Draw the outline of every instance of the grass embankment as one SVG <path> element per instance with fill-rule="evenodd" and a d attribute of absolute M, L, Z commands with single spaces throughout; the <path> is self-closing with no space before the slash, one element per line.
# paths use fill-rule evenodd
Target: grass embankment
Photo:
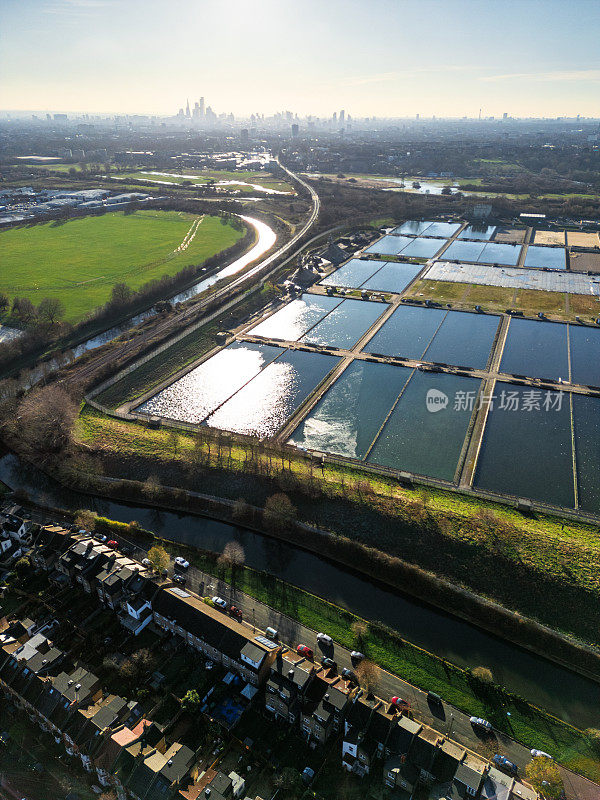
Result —
<path fill-rule="evenodd" d="M 196 360 L 215 346 L 215 333 L 237 327 L 249 315 L 261 309 L 279 293 L 268 282 L 259 291 L 254 293 L 238 306 L 220 315 L 211 322 L 194 331 L 166 350 L 154 357 L 96 396 L 96 400 L 108 408 L 115 409 L 127 401 L 135 400 L 154 386 L 158 378 L 163 380 L 174 374 L 179 370 Z"/>
<path fill-rule="evenodd" d="M 5 292 L 11 297 L 28 297 L 36 305 L 45 296 L 57 297 L 65 304 L 67 322 L 77 322 L 89 312 L 107 302 L 114 284 L 123 281 L 135 290 L 152 279 L 175 274 L 187 266 L 201 264 L 208 258 L 232 246 L 245 234 L 243 228 L 236 229 L 218 217 L 203 216 L 171 211 L 143 210 L 131 213 L 123 212 L 18 227 L 0 233 L 0 247 L 2 251 L 2 268 L 0 276 L 0 292 Z"/>
<path fill-rule="evenodd" d="M 537 290 L 486 286 L 474 284 L 429 280 L 418 280 L 404 296 L 422 300 L 428 300 L 444 304 L 449 303 L 458 308 L 472 309 L 479 304 L 483 310 L 491 312 L 502 312 L 508 309 L 520 310 L 527 316 L 536 316 L 540 311 L 557 320 L 574 321 L 576 316 L 580 316 L 584 321 L 593 321 L 600 312 L 600 304 L 595 297 Z"/>
<path fill-rule="evenodd" d="M 300 453 L 286 450 L 284 471 L 278 456 L 259 446 L 239 442 L 233 437 L 223 437 L 227 443 L 218 448 L 212 438 L 210 455 L 207 439 L 169 429 L 150 430 L 145 425 L 113 419 L 84 406 L 75 431 L 80 441 L 96 450 L 107 475 L 143 480 L 154 473 L 166 484 L 235 500 L 241 497 L 259 509 L 274 492 L 285 490 L 293 502 L 300 521 L 357 541 L 443 577 L 543 623 L 597 644 L 600 640 L 600 543 L 595 526 L 565 521 L 549 515 L 524 516 L 510 507 L 447 491 L 421 488 L 405 489 L 391 477 L 362 472 L 359 466 L 325 464 L 323 473 Z"/>
<path fill-rule="evenodd" d="M 173 557 L 185 551 L 186 558 L 198 568 L 231 584 L 252 597 L 314 630 L 327 632 L 340 644 L 349 649 L 359 648 L 381 667 L 424 690 L 437 692 L 448 702 L 468 713 L 489 719 L 498 728 L 529 747 L 536 747 L 552 754 L 566 766 L 595 780 L 600 780 L 600 760 L 581 731 L 559 720 L 496 686 L 484 684 L 473 677 L 469 672 L 414 645 L 382 625 L 365 621 L 348 611 L 265 573 L 246 567 L 236 569 L 234 577 L 230 569 L 217 565 L 217 555 L 178 543 L 160 540 Z M 126 524 L 99 518 L 97 526 L 101 531 L 132 538 L 131 528 Z M 145 545 L 151 545 L 155 539 L 151 531 L 133 535 Z M 351 628 L 355 622 L 366 622 L 366 633 L 357 639 Z M 508 723 L 507 712 L 511 715 Z"/>
<path fill-rule="evenodd" d="M 111 178 L 141 180 L 159 184 L 169 183 L 177 185 L 204 185 L 210 182 L 217 184 L 228 181 L 228 185 L 220 188 L 247 191 L 257 191 L 247 184 L 252 184 L 270 190 L 278 192 L 294 192 L 294 188 L 288 183 L 267 172 L 262 171 L 198 170 L 183 168 L 179 170 L 148 170 L 130 171 L 111 174 Z"/>

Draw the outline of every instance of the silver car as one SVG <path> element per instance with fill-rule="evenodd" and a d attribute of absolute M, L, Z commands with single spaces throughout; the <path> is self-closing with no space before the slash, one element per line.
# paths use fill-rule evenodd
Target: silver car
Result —
<path fill-rule="evenodd" d="M 472 726 L 477 727 L 483 729 L 487 731 L 492 731 L 493 727 L 491 723 L 484 719 L 473 716 L 469 718 Z"/>

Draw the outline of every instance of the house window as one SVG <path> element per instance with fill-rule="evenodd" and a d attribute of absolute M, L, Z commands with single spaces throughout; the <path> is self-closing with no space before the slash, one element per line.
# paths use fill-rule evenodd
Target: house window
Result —
<path fill-rule="evenodd" d="M 467 794 L 471 795 L 472 796 L 476 796 L 476 789 L 470 786 L 467 786 L 466 789 Z"/>

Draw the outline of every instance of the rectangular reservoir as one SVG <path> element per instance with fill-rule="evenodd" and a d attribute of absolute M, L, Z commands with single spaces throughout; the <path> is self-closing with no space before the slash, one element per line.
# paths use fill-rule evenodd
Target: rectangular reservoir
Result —
<path fill-rule="evenodd" d="M 600 514 L 600 398 L 589 396 L 573 394 L 573 408 L 578 487 L 579 506 L 587 513 Z"/>
<path fill-rule="evenodd" d="M 339 358 L 330 355 L 300 351 L 287 351 L 278 359 L 270 364 L 257 376 L 232 397 L 206 420 L 206 424 L 215 428 L 255 436 L 262 439 L 274 435 L 325 377 L 339 362 Z"/>
<path fill-rule="evenodd" d="M 412 238 L 404 236 L 386 235 L 367 248 L 364 252 L 383 255 L 398 255 L 403 249 L 414 240 Z"/>
<path fill-rule="evenodd" d="M 459 234 L 457 238 L 460 239 L 490 241 L 496 230 L 496 226 L 491 226 L 485 225 L 481 226 L 469 225 Z"/>
<path fill-rule="evenodd" d="M 491 315 L 450 311 L 423 356 L 424 360 L 483 370 L 486 367 L 501 317 Z"/>
<path fill-rule="evenodd" d="M 515 266 L 518 262 L 522 246 L 518 245 L 497 243 L 492 242 L 485 245 L 483 250 L 478 259 L 478 263 L 485 263 L 511 266 Z"/>
<path fill-rule="evenodd" d="M 384 292 L 401 293 L 418 274 L 422 268 L 421 266 L 402 262 L 388 262 L 371 277 L 362 284 L 360 288 L 367 290 Z"/>
<path fill-rule="evenodd" d="M 425 231 L 426 236 L 431 237 L 450 238 L 460 229 L 461 225 L 460 223 L 441 222 L 437 221 L 431 224 Z"/>
<path fill-rule="evenodd" d="M 573 383 L 600 386 L 600 329 L 573 324 L 569 324 L 569 335 L 571 362 L 571 379 Z"/>
<path fill-rule="evenodd" d="M 402 256 L 414 258 L 424 258 L 428 259 L 433 257 L 441 248 L 446 243 L 439 239 L 415 238 L 402 251 Z"/>
<path fill-rule="evenodd" d="M 456 240 L 443 252 L 443 260 L 462 261 L 476 263 L 484 248 L 484 244 L 480 242 L 473 242 Z"/>
<path fill-rule="evenodd" d="M 389 356 L 413 359 L 421 359 L 427 347 L 444 319 L 447 312 L 443 310 L 401 305 L 394 312 L 375 335 L 364 347 L 365 351 Z"/>
<path fill-rule="evenodd" d="M 407 220 L 392 231 L 393 234 L 398 235 L 407 234 L 417 236 L 421 235 L 434 223 L 431 221 L 425 221 Z"/>
<path fill-rule="evenodd" d="M 332 286 L 336 286 L 346 288 L 358 288 L 386 264 L 386 261 L 372 260 L 364 260 L 353 258 L 320 282 L 321 285 Z"/>
<path fill-rule="evenodd" d="M 479 379 L 458 376 L 447 373 L 433 373 L 415 372 L 405 388 L 399 401 L 379 435 L 367 459 L 368 463 L 375 464 L 453 482 L 472 412 L 468 403 L 461 400 L 470 393 L 474 400 L 480 387 Z"/>
<path fill-rule="evenodd" d="M 301 298 L 292 301 L 250 330 L 249 333 L 270 338 L 292 341 L 296 341 L 318 322 L 324 318 L 328 313 L 341 304 L 343 299 L 339 298 L 307 294 L 303 294 Z"/>
<path fill-rule="evenodd" d="M 281 348 L 255 343 L 243 343 L 235 342 L 224 349 L 152 397 L 135 410 L 145 414 L 194 423 L 199 423 L 270 363 L 285 351 Z"/>
<path fill-rule="evenodd" d="M 570 404 L 568 393 L 545 391 L 498 382 L 495 388 L 496 402 L 488 415 L 477 465 L 474 483 L 479 488 L 567 507 L 574 506 L 574 485 Z"/>
<path fill-rule="evenodd" d="M 388 308 L 388 304 L 350 299 L 345 300 L 319 323 L 300 339 L 300 341 L 323 346 L 331 346 L 346 349 L 351 349 L 377 319 Z"/>
<path fill-rule="evenodd" d="M 514 318 L 511 319 L 500 365 L 500 372 L 530 377 L 568 380 L 569 376 L 567 342 L 567 324 Z"/>
<path fill-rule="evenodd" d="M 565 247 L 541 246 L 529 245 L 523 266 L 533 268 L 546 268 L 562 270 L 566 270 L 566 252 Z"/>
<path fill-rule="evenodd" d="M 352 362 L 292 434 L 290 443 L 299 446 L 352 458 L 363 459 L 403 387 L 411 375 L 411 369 L 391 365 L 357 360 Z"/>

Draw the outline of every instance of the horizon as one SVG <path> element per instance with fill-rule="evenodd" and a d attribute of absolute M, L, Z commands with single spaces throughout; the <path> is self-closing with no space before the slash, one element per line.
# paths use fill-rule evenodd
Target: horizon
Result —
<path fill-rule="evenodd" d="M 230 0 L 226 16 L 217 0 L 174 0 L 167 7 L 158 0 L 5 0 L 0 11 L 0 64 L 4 113 L 45 113 L 45 109 L 76 114 L 174 116 L 188 97 L 192 105 L 202 95 L 217 114 L 233 112 L 236 117 L 247 118 L 254 112 L 269 116 L 289 110 L 300 116 L 327 117 L 343 108 L 355 118 L 401 119 L 462 118 L 500 117 L 506 112 L 513 119 L 595 118 L 599 117 L 600 57 L 590 62 L 585 54 L 596 53 L 595 31 L 600 23 L 600 5 L 578 0 L 567 6 L 556 0 L 506 0 L 501 6 L 470 0 L 371 0 L 333 0 L 324 7 L 315 0 L 306 0 L 301 19 L 292 0 L 260 0 L 250 15 L 242 0 Z"/>

